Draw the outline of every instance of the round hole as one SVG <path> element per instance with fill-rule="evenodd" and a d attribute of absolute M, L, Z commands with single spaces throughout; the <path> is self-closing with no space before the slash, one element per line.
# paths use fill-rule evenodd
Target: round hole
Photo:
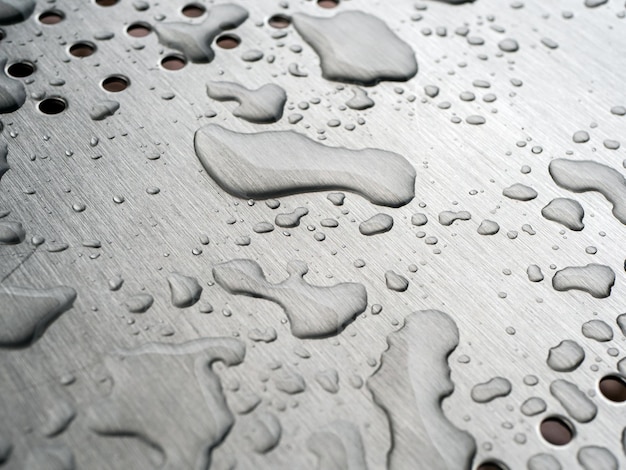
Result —
<path fill-rule="evenodd" d="M 237 47 L 241 42 L 240 38 L 238 36 L 231 34 L 225 34 L 218 37 L 215 43 L 220 47 L 224 49 L 233 49 Z"/>
<path fill-rule="evenodd" d="M 33 74 L 35 69 L 34 65 L 29 62 L 24 61 L 22 62 L 18 62 L 10 65 L 7 69 L 7 73 L 11 76 L 17 78 L 22 78 L 27 77 Z"/>
<path fill-rule="evenodd" d="M 206 8 L 204 6 L 197 4 L 193 3 L 195 4 L 189 4 L 184 7 L 183 7 L 182 11 L 183 15 L 192 18 L 196 18 L 201 16 L 206 12 Z"/>
<path fill-rule="evenodd" d="M 278 15 L 274 15 L 269 18 L 268 23 L 271 27 L 278 29 L 282 29 L 286 28 L 290 25 L 291 21 L 291 19 L 285 15 L 277 14 Z"/>
<path fill-rule="evenodd" d="M 95 0 L 97 4 L 101 6 L 106 7 L 112 6 L 118 3 L 119 0 Z"/>
<path fill-rule="evenodd" d="M 150 34 L 152 30 L 149 24 L 143 23 L 133 23 L 126 30 L 129 35 L 133 37 L 144 37 Z"/>
<path fill-rule="evenodd" d="M 69 50 L 70 54 L 76 57 L 81 58 L 90 56 L 95 53 L 96 48 L 93 44 L 86 42 L 80 42 L 72 45 Z"/>
<path fill-rule="evenodd" d="M 161 61 L 161 66 L 166 69 L 174 71 L 179 70 L 185 67 L 187 61 L 183 57 L 175 55 L 165 56 Z"/>
<path fill-rule="evenodd" d="M 6 36 L 6 34 L 4 30 L 0 29 L 0 41 L 4 39 Z"/>
<path fill-rule="evenodd" d="M 317 3 L 320 7 L 328 9 L 335 8 L 339 5 L 339 0 L 317 0 Z"/>
<path fill-rule="evenodd" d="M 64 111 L 67 107 L 67 103 L 63 98 L 57 97 L 52 97 L 44 100 L 39 103 L 39 109 L 43 114 L 53 115 L 58 114 Z"/>
<path fill-rule="evenodd" d="M 64 13 L 58 10 L 49 10 L 40 14 L 39 19 L 40 22 L 47 25 L 54 25 L 60 23 L 65 17 Z"/>
<path fill-rule="evenodd" d="M 505 465 L 495 461 L 488 461 L 481 463 L 477 468 L 477 470 L 507 470 L 508 466 L 507 468 Z"/>
<path fill-rule="evenodd" d="M 573 438 L 574 434 L 571 426 L 568 421 L 561 417 L 550 417 L 545 419 L 544 419 L 540 425 L 540 433 L 545 440 L 553 445 L 560 446 L 568 444 Z"/>
<path fill-rule="evenodd" d="M 126 89 L 129 85 L 129 80 L 125 77 L 117 75 L 111 76 L 106 78 L 102 83 L 102 88 L 109 92 L 113 93 L 117 93 L 122 91 Z"/>
<path fill-rule="evenodd" d="M 626 381 L 619 376 L 611 375 L 612 376 L 607 376 L 601 379 L 599 385 L 600 390 L 603 396 L 609 400 L 615 402 L 622 402 L 626 401 Z"/>

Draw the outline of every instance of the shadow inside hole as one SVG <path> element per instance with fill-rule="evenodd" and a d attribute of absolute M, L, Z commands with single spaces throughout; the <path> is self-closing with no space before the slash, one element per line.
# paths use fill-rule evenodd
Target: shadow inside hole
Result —
<path fill-rule="evenodd" d="M 55 115 L 60 113 L 64 111 L 67 107 L 67 103 L 63 98 L 57 97 L 52 97 L 44 100 L 40 102 L 38 107 L 41 112 L 45 114 L 51 115 Z"/>
<path fill-rule="evenodd" d="M 562 446 L 567 444 L 572 441 L 574 434 L 573 429 L 569 423 L 563 418 L 554 416 L 544 419 L 540 425 L 540 433 L 545 440 L 551 444 L 558 446 Z"/>
<path fill-rule="evenodd" d="M 129 84 L 129 80 L 122 76 L 111 76 L 102 81 L 102 88 L 109 92 L 114 93 L 120 92 L 128 88 Z"/>
<path fill-rule="evenodd" d="M 604 397 L 611 401 L 616 402 L 622 402 L 626 401 L 626 381 L 620 377 L 615 375 L 611 375 L 605 377 L 600 380 L 599 387 L 600 391 Z"/>
<path fill-rule="evenodd" d="M 42 24 L 50 25 L 54 25 L 59 23 L 63 20 L 65 16 L 61 11 L 57 10 L 49 10 L 40 14 L 38 18 Z"/>
<path fill-rule="evenodd" d="M 339 0 L 318 0 L 317 3 L 320 7 L 329 9 L 332 8 L 336 8 L 339 4 Z"/>
<path fill-rule="evenodd" d="M 238 36 L 230 34 L 224 34 L 217 38 L 216 43 L 220 48 L 225 49 L 233 49 L 237 47 L 242 42 Z"/>
<path fill-rule="evenodd" d="M 182 69 L 186 66 L 186 60 L 180 56 L 172 55 L 166 57 L 162 59 L 161 64 L 162 67 L 168 70 L 174 71 Z"/>
<path fill-rule="evenodd" d="M 112 6 L 118 3 L 118 0 L 96 0 L 96 4 L 101 5 L 99 6 L 107 7 Z"/>
<path fill-rule="evenodd" d="M 20 62 L 12 64 L 7 68 L 7 73 L 11 76 L 17 78 L 22 78 L 27 77 L 33 74 L 35 69 L 34 65 L 29 62 Z"/>
<path fill-rule="evenodd" d="M 183 7 L 182 12 L 184 16 L 192 18 L 196 18 L 202 16 L 206 11 L 205 7 L 201 5 L 197 4 L 190 4 Z"/>
<path fill-rule="evenodd" d="M 144 37 L 150 34 L 152 30 L 150 26 L 144 23 L 133 23 L 126 30 L 129 35 L 133 37 Z"/>
<path fill-rule="evenodd" d="M 494 461 L 489 461 L 481 463 L 476 470 L 507 470 L 508 468 L 504 465 L 498 462 Z"/>
<path fill-rule="evenodd" d="M 81 58 L 90 56 L 94 54 L 96 49 L 95 45 L 85 42 L 81 42 L 75 44 L 70 47 L 69 51 L 71 55 Z"/>
<path fill-rule="evenodd" d="M 278 29 L 283 29 L 288 27 L 291 23 L 291 22 L 290 18 L 284 15 L 278 14 L 269 18 L 268 23 L 271 27 Z"/>

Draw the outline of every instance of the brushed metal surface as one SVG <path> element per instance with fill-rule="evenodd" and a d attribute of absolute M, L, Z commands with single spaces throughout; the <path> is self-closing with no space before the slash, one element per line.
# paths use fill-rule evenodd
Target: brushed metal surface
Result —
<path fill-rule="evenodd" d="M 611 1 L 594 9 L 572 0 L 508 2 L 484 0 L 458 5 L 440 2 L 342 0 L 336 8 L 326 10 L 312 1 L 235 0 L 250 13 L 247 20 L 233 31 L 242 41 L 233 50 L 213 46 L 215 59 L 170 72 L 159 65 L 162 58 L 176 51 L 160 44 L 154 32 L 138 39 L 125 32 L 131 23 L 202 22 L 181 14 L 186 1 L 120 1 L 110 7 L 84 0 L 38 1 L 33 14 L 23 22 L 6 26 L 0 46 L 9 64 L 26 60 L 35 65 L 35 72 L 23 81 L 28 98 L 20 109 L 0 116 L 9 169 L 0 181 L 0 220 L 21 222 L 27 233 L 23 243 L 0 246 L 0 278 L 2 287 L 47 288 L 67 285 L 78 292 L 73 308 L 60 315 L 30 347 L 0 348 L 0 438 L 12 448 L 3 468 L 200 468 L 209 462 L 188 450 L 213 444 L 210 468 L 345 468 L 386 468 L 395 430 L 366 382 L 378 374 L 381 358 L 411 313 L 424 310 L 444 311 L 458 328 L 458 343 L 444 364 L 438 364 L 455 339 L 421 332 L 419 347 L 407 348 L 430 363 L 398 372 L 388 384 L 384 404 L 398 414 L 432 416 L 432 412 L 403 401 L 402 385 L 415 370 L 424 371 L 411 379 L 445 395 L 447 366 L 454 391 L 440 403 L 447 422 L 474 438 L 476 450 L 468 469 L 493 460 L 510 469 L 522 469 L 535 454 L 552 454 L 566 470 L 591 460 L 580 449 L 601 445 L 625 468 L 626 404 L 610 402 L 599 391 L 600 378 L 617 373 L 626 339 L 615 320 L 624 310 L 624 226 L 611 212 L 611 204 L 597 192 L 573 193 L 556 185 L 547 169 L 552 158 L 597 161 L 623 173 L 624 149 L 608 149 L 605 140 L 620 141 L 626 130 L 626 118 L 610 111 L 626 104 L 623 82 L 626 65 L 623 2 Z M 347 190 L 344 205 L 335 206 L 327 197 L 331 190 L 280 197 L 280 208 L 232 196 L 208 176 L 194 150 L 194 132 L 212 123 L 237 132 L 293 131 L 332 147 L 383 149 L 403 156 L 416 170 L 415 199 L 400 208 L 380 207 Z M 323 79 L 318 55 L 291 26 L 279 30 L 268 25 L 269 16 L 297 12 L 326 17 L 356 9 L 377 17 L 414 50 L 420 71 L 406 82 L 384 82 L 364 88 L 376 105 L 363 111 L 345 107 L 356 86 Z M 305 282 L 324 287 L 347 281 L 364 285 L 368 307 L 341 331 L 324 338 L 302 339 L 293 335 L 284 310 L 277 302 L 230 293 L 215 282 L 213 267 L 235 259 L 256 260 L 272 285 L 288 278 L 287 264 L 299 259 L 308 265 Z M 288 92 L 283 117 L 273 124 L 253 124 L 232 114 L 238 103 L 209 99 L 205 85 L 216 81 L 238 83 L 251 90 L 273 83 Z M 580 291 L 557 292 L 550 283 L 556 270 L 593 263 L 609 266 L 617 276 L 609 297 L 599 299 Z M 183 343 L 215 336 L 238 340 L 245 348 L 245 359 L 220 342 L 210 374 L 181 353 Z M 590 422 L 576 422 L 549 389 L 558 378 L 574 383 L 598 409 Z M 585 210 L 583 231 L 572 231 L 542 216 L 541 209 L 556 197 L 576 199 Z M 557 372 L 546 364 L 549 350 L 564 340 L 574 340 L 585 352 L 583 364 L 569 372 Z M 173 306 L 168 278 L 174 272 L 199 280 L 201 300 L 187 309 Z M 554 415 L 566 417 L 576 429 L 571 444 L 552 446 L 540 435 L 540 421 Z M 473 387 L 497 377 L 509 380 L 511 393 L 484 404 L 472 399 Z M 302 206 L 309 210 L 297 226 L 258 234 L 253 227 Z M 364 236 L 358 225 L 380 212 L 394 217 L 390 232 Z M 595 318 L 611 326 L 613 339 L 602 343 L 584 336 L 581 325 Z M 93 409 L 107 399 L 121 416 L 114 436 L 102 435 L 103 411 Z M 431 441 L 423 450 L 459 448 L 459 433 L 427 431 Z M 398 468 L 451 468 L 445 459 L 420 463 L 418 444 L 410 461 L 389 460 Z M 502 196 L 503 190 L 517 182 L 532 187 L 539 195 L 526 203 Z M 223 388 L 224 404 L 205 410 L 198 382 L 202 376 L 208 389 Z M 67 100 L 67 110 L 55 116 L 41 113 L 37 104 L 51 95 Z M 151 294 L 154 304 L 143 314 L 130 313 L 124 302 L 136 294 Z M 343 438 L 348 454 L 362 441 L 363 456 L 331 465 L 319 453 L 335 458 Z M 102 120 L 91 120 L 92 107 L 107 100 L 118 101 L 119 110 Z M 103 79 L 121 74 L 131 84 L 118 94 L 102 90 Z M 543 398 L 548 409 L 526 417 L 519 408 L 530 397 Z M 388 288 L 384 275 L 391 270 L 410 281 L 404 293 Z M 68 49 L 79 40 L 96 45 L 93 56 L 74 58 Z M 472 218 L 444 225 L 437 220 L 442 211 L 468 211 Z M 39 14 L 52 8 L 63 12 L 64 20 L 54 26 L 40 23 Z M 250 330 L 274 328 L 278 338 L 268 342 L 250 340 Z M 491 237 L 476 232 L 484 219 L 496 221 L 501 230 Z M 546 279 L 531 283 L 526 272 L 530 265 L 538 265 Z M 508 37 L 520 44 L 517 52 L 503 52 L 497 44 Z M 136 352 L 155 342 L 177 345 L 150 353 Z M 245 62 L 241 55 L 251 50 L 263 51 L 262 60 Z M 421 227 L 410 223 L 414 213 L 425 213 L 429 221 Z M 586 130 L 591 140 L 575 144 L 573 134 Z M 111 290 L 109 282 L 119 276 L 125 281 L 119 290 Z M 423 89 L 430 84 L 441 89 L 433 99 Z M 470 125 L 467 117 L 484 116 L 484 125 Z M 539 378 L 535 387 L 524 384 L 529 374 Z M 230 409 L 232 422 L 213 413 Z M 338 227 L 322 226 L 323 219 L 336 219 Z M 472 102 L 459 97 L 468 90 L 476 96 Z M 224 2 L 195 2 L 209 9 Z M 135 436 L 143 431 L 155 434 L 151 440 Z M 476 80 L 488 81 L 489 89 L 473 85 Z M 410 328 L 420 331 L 418 315 Z M 258 152 L 252 145 L 237 152 Z M 291 125 L 294 113 L 304 117 Z M 454 31 L 466 27 L 467 37 Z"/>

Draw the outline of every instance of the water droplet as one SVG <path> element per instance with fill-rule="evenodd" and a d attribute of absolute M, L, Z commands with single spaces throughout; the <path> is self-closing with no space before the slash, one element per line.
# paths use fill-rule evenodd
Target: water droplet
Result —
<path fill-rule="evenodd" d="M 348 188 L 362 195 L 375 203 L 397 207 L 408 203 L 414 196 L 415 169 L 402 157 L 394 153 L 371 149 L 357 151 L 340 148 L 327 147 L 294 132 L 266 132 L 254 134 L 242 134 L 233 132 L 216 125 L 209 125 L 196 132 L 195 141 L 196 154 L 206 170 L 220 185 L 231 193 L 247 198 L 261 199 L 280 195 L 334 188 Z M 315 161 L 311 161 L 310 155 L 316 155 Z M 241 151 L 254 148 L 254 152 Z M 376 175 L 375 181 L 370 175 Z"/>
<path fill-rule="evenodd" d="M 532 188 L 520 183 L 516 183 L 504 189 L 502 193 L 505 197 L 516 200 L 523 201 L 529 201 L 535 199 L 539 194 Z"/>
<path fill-rule="evenodd" d="M 240 259 L 217 265 L 213 269 L 214 279 L 229 293 L 263 298 L 277 303 L 284 309 L 290 323 L 292 334 L 299 338 L 313 338 L 338 334 L 348 322 L 365 310 L 367 303 L 367 294 L 363 285 L 355 283 L 342 283 L 326 287 L 310 285 L 303 278 L 308 271 L 307 265 L 300 261 L 292 261 L 286 266 L 290 277 L 281 283 L 273 284 L 268 282 L 260 266 L 252 260 Z"/>
<path fill-rule="evenodd" d="M 586 423 L 594 419 L 597 413 L 597 407 L 576 385 L 563 379 L 553 381 L 550 385 L 550 392 L 559 402 L 571 417 L 577 421 L 582 423 Z"/>
<path fill-rule="evenodd" d="M 584 211 L 579 202 L 572 199 L 564 198 L 556 198 L 543 208 L 541 212 L 546 219 L 559 223 L 573 231 L 581 231 L 584 227 L 583 219 L 584 215 Z"/>
<path fill-rule="evenodd" d="M 538 397 L 532 397 L 528 399 L 521 405 L 520 410 L 524 415 L 529 416 L 534 416 L 542 413 L 548 408 L 544 400 Z"/>
<path fill-rule="evenodd" d="M 208 10 L 205 21 L 198 23 L 176 22 L 158 24 L 155 28 L 159 41 L 163 45 L 180 51 L 193 62 L 198 63 L 212 62 L 215 54 L 211 47 L 214 39 L 225 30 L 234 28 L 242 24 L 249 17 L 246 9 L 234 4 L 221 4 L 214 6 Z M 221 47 L 228 47 L 239 44 L 239 40 L 233 35 L 223 35 L 215 42 Z M 169 69 L 176 70 L 183 67 Z"/>
<path fill-rule="evenodd" d="M 487 403 L 499 397 L 503 397 L 509 395 L 512 389 L 512 386 L 509 380 L 501 377 L 495 377 L 486 382 L 475 385 L 472 389 L 471 394 L 471 398 L 478 403 Z"/>
<path fill-rule="evenodd" d="M 329 18 L 321 18 L 300 13 L 293 15 L 293 24 L 298 32 L 320 57 L 323 77 L 330 80 L 371 85 L 383 80 L 407 81 L 417 73 L 417 64 L 414 53 L 410 46 L 403 41 L 379 18 L 360 11 L 345 11 Z M 376 50 L 377 54 L 372 54 L 371 50 Z"/>
<path fill-rule="evenodd" d="M 392 217 L 386 214 L 378 213 L 367 220 L 360 223 L 359 228 L 360 233 L 364 235 L 369 236 L 385 233 L 391 230 L 394 222 Z"/>
<path fill-rule="evenodd" d="M 254 123 L 270 123 L 279 121 L 283 114 L 283 109 L 287 99 L 286 92 L 280 86 L 273 84 L 267 84 L 255 90 L 248 89 L 237 83 L 231 82 L 210 82 L 207 86 L 207 92 L 208 96 L 219 101 L 229 101 L 233 100 L 239 103 L 239 106 L 232 111 L 233 115 Z"/>
<path fill-rule="evenodd" d="M 519 49 L 519 45 L 517 41 L 514 39 L 508 38 L 499 42 L 498 45 L 499 49 L 505 52 L 509 52 L 509 53 L 518 51 Z"/>
<path fill-rule="evenodd" d="M 304 207 L 299 207 L 290 213 L 286 213 L 280 214 L 275 217 L 275 224 L 280 227 L 285 228 L 293 228 L 299 226 L 301 219 L 309 213 L 308 209 Z"/>
<path fill-rule="evenodd" d="M 490 220 L 484 219 L 480 224 L 477 231 L 480 235 L 494 235 L 498 233 L 501 227 L 495 222 Z"/>
<path fill-rule="evenodd" d="M 441 407 L 443 398 L 452 394 L 455 385 L 449 379 L 450 370 L 446 359 L 458 345 L 459 337 L 458 329 L 451 317 L 440 311 L 429 310 L 412 313 L 406 319 L 404 327 L 388 336 L 389 347 L 383 354 L 380 367 L 368 381 L 367 385 L 374 397 L 374 402 L 384 409 L 389 418 L 393 442 L 388 457 L 389 468 L 416 468 L 444 466 L 451 469 L 465 468 L 471 460 L 476 450 L 475 440 L 469 434 L 456 428 L 447 418 Z M 412 377 L 428 377 L 428 380 L 412 380 Z M 389 386 L 394 383 L 394 393 L 389 393 Z M 448 446 L 448 442 L 454 442 L 455 446 Z M 397 400 L 398 395 L 407 399 Z M 419 434 L 420 440 L 414 439 Z M 440 430 L 434 434 L 433 429 Z"/>
<path fill-rule="evenodd" d="M 190 277 L 174 272 L 167 278 L 171 292 L 171 301 L 174 306 L 178 308 L 186 308 L 191 306 L 198 302 L 200 298 L 203 289 L 195 278 Z"/>
<path fill-rule="evenodd" d="M 409 282 L 407 278 L 391 270 L 390 270 L 385 273 L 385 280 L 387 288 L 394 291 L 399 292 L 403 292 L 407 290 L 409 286 Z"/>
<path fill-rule="evenodd" d="M 578 461 L 584 470 L 618 470 L 619 466 L 619 463 L 615 456 L 606 448 L 598 446 L 585 446 L 578 451 L 577 456 Z M 586 0 L 586 3 L 596 3 L 601 4 L 606 3 L 607 0 Z"/>
<path fill-rule="evenodd" d="M 153 305 L 154 299 L 151 295 L 147 294 L 137 294 L 126 299 L 124 303 L 129 312 L 134 313 L 144 313 Z"/>
<path fill-rule="evenodd" d="M 578 290 L 586 292 L 596 298 L 604 298 L 608 297 L 615 282 L 615 273 L 610 267 L 597 264 L 589 264 L 585 266 L 576 266 L 568 267 L 556 272 L 552 280 L 553 288 L 558 291 Z"/>

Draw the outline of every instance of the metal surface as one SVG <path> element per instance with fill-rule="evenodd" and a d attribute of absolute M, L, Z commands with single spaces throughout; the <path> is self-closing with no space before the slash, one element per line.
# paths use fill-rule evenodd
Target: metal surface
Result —
<path fill-rule="evenodd" d="M 486 0 L 460 5 L 437 2 L 344 0 L 332 10 L 308 1 L 237 0 L 250 16 L 232 32 L 242 40 L 236 49 L 213 47 L 215 58 L 171 72 L 158 64 L 175 50 L 160 44 L 155 32 L 138 39 L 125 32 L 131 23 L 203 22 L 207 17 L 185 18 L 181 1 L 144 2 L 123 0 L 110 7 L 84 0 L 39 1 L 29 19 L 3 28 L 2 52 L 9 64 L 28 60 L 36 71 L 23 81 L 27 96 L 22 108 L 1 116 L 10 169 L 0 181 L 0 222 L 22 222 L 27 239 L 15 245 L 0 245 L 0 277 L 3 288 L 74 288 L 78 297 L 31 345 L 0 349 L 0 441 L 10 452 L 3 468 L 201 468 L 211 462 L 211 468 L 454 468 L 475 442 L 463 464 L 471 469 L 491 460 L 508 469 L 525 469 L 532 455 L 552 454 L 564 468 L 626 468 L 624 436 L 626 404 L 609 401 L 599 390 L 599 379 L 618 372 L 617 362 L 624 357 L 625 337 L 616 320 L 624 306 L 624 226 L 611 212 L 611 204 L 597 192 L 574 193 L 557 185 L 547 170 L 552 159 L 593 160 L 623 173 L 624 148 L 611 149 L 626 131 L 626 117 L 611 112 L 612 107 L 626 104 L 623 81 L 626 65 L 623 1 L 589 8 L 580 0 L 514 3 Z M 358 193 L 347 190 L 344 205 L 336 206 L 327 198 L 332 188 L 280 197 L 280 208 L 228 194 L 207 172 L 194 150 L 194 132 L 212 122 L 235 132 L 294 131 L 330 147 L 383 149 L 403 156 L 416 171 L 415 198 L 397 208 L 376 205 Z M 326 16 L 357 9 L 380 19 L 414 51 L 420 71 L 411 79 L 363 87 L 376 105 L 363 111 L 346 107 L 356 86 L 323 78 L 318 54 L 291 25 L 281 30 L 267 25 L 272 14 Z M 304 281 L 311 285 L 360 284 L 367 291 L 367 309 L 345 326 L 321 337 L 311 333 L 310 317 L 295 319 L 309 288 L 298 280 L 297 259 L 309 266 Z M 283 118 L 272 124 L 254 124 L 234 111 L 238 103 L 208 98 L 206 85 L 217 81 L 238 83 L 251 90 L 272 83 L 287 91 Z M 593 263 L 610 267 L 617 277 L 608 297 L 597 298 L 582 290 L 556 291 L 551 284 L 556 270 Z M 216 266 L 239 258 L 257 261 L 270 284 L 290 283 L 252 287 L 254 297 L 237 294 L 214 281 Z M 555 198 L 574 198 L 584 207 L 584 230 L 574 232 L 542 216 L 542 208 Z M 551 387 L 560 378 L 576 385 L 598 410 L 586 423 L 573 418 L 586 402 L 569 411 Z M 571 371 L 559 372 L 547 364 L 549 350 L 564 340 L 573 340 L 584 350 L 585 360 Z M 197 280 L 202 289 L 201 300 L 186 308 L 175 307 L 168 278 L 175 272 Z M 549 416 L 563 416 L 575 429 L 571 444 L 556 447 L 541 437 L 540 422 Z M 256 233 L 254 226 L 300 207 L 309 209 L 296 227 Z M 475 386 L 499 376 L 510 382 L 510 393 L 482 404 Z M 386 233 L 364 236 L 358 225 L 378 213 L 391 215 L 394 226 Z M 583 334 L 582 324 L 599 319 L 611 327 L 613 340 L 600 342 Z M 505 197 L 502 191 L 517 182 L 534 188 L 539 196 L 526 202 Z M 37 108 L 43 97 L 61 96 L 69 106 L 59 115 L 46 115 Z M 338 299 L 334 290 L 315 296 L 319 303 L 361 310 L 350 295 Z M 145 313 L 130 313 L 127 303 L 136 294 L 150 294 L 155 301 Z M 129 88 L 113 94 L 100 87 L 108 76 L 127 76 Z M 530 417 L 519 409 L 529 397 L 543 398 L 548 409 Z M 79 40 L 96 45 L 93 56 L 74 58 L 68 49 Z M 103 120 L 93 120 L 95 105 L 117 100 L 119 109 Z M 37 21 L 49 8 L 64 12 L 64 20 L 52 26 Z M 487 218 L 501 227 L 495 236 L 480 235 L 476 229 Z M 445 211 L 468 211 L 472 218 L 445 225 Z M 387 287 L 396 286 L 387 271 L 403 275 L 410 283 L 404 293 Z M 396 423 L 415 419 L 409 430 L 419 436 L 413 447 Z M 546 279 L 531 283 L 526 272 L 530 265 L 538 265 Z M 511 37 L 520 45 L 516 52 L 502 52 L 497 43 Z M 253 142 L 232 150 L 236 153 L 264 156 Z M 242 170 L 243 183 L 259 182 L 259 172 Z M 421 227 L 410 223 L 414 213 L 425 213 L 429 221 Z M 249 49 L 263 52 L 256 63 L 241 60 Z M 587 142 L 575 143 L 572 136 L 583 129 L 591 136 Z M 181 306 L 195 286 L 184 280 Z M 594 452 L 588 446 L 602 446 L 615 460 Z M 441 89 L 433 99 L 423 89 L 430 84 Z M 487 121 L 471 126 L 466 119 L 479 114 Z M 465 90 L 476 94 L 473 102 L 460 99 Z M 218 337 L 225 339 L 193 344 L 188 341 Z M 529 374 L 538 377 L 537 385 L 527 386 Z M 210 10 L 222 1 L 198 3 Z M 488 81 L 489 89 L 474 85 L 475 80 Z M 282 307 L 291 300 L 296 316 Z"/>

